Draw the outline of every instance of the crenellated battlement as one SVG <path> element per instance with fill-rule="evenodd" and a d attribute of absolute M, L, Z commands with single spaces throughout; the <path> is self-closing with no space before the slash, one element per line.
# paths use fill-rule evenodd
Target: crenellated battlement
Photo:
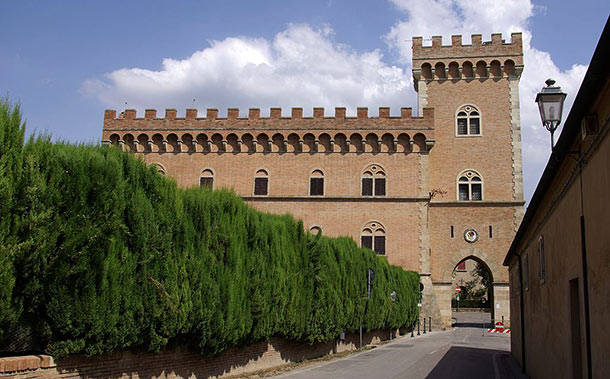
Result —
<path fill-rule="evenodd" d="M 430 122 L 433 115 L 432 109 L 425 109 L 422 117 L 414 116 L 411 108 L 401 108 L 401 112 L 400 116 L 390 116 L 390 107 L 379 107 L 378 112 L 378 117 L 368 117 L 368 107 L 357 107 L 357 117 L 346 117 L 346 107 L 339 107 L 335 108 L 335 115 L 331 117 L 325 115 L 325 108 L 321 107 L 313 108 L 313 115 L 310 117 L 303 117 L 303 108 L 291 108 L 291 116 L 282 116 L 282 108 L 270 108 L 269 117 L 261 117 L 259 108 L 249 108 L 248 113 L 246 117 L 240 117 L 240 110 L 237 108 L 227 108 L 227 117 L 218 117 L 218 109 L 212 108 L 207 108 L 205 117 L 199 117 L 198 109 L 186 109 L 185 117 L 177 118 L 177 109 L 165 109 L 165 118 L 157 118 L 157 109 L 146 109 L 144 113 L 144 118 L 138 118 L 136 109 L 126 109 L 117 116 L 117 111 L 110 109 L 105 110 L 104 120 L 200 120 L 204 121 L 227 120 L 283 120 L 281 121 L 318 120 L 333 121 L 344 120 L 373 121 L 383 119 L 418 120 Z"/>
<path fill-rule="evenodd" d="M 177 117 L 176 109 L 166 109 L 164 118 L 157 118 L 157 110 L 146 109 L 143 118 L 138 118 L 136 110 L 128 109 L 117 115 L 116 110 L 106 110 L 104 116 L 103 143 L 119 145 L 129 151 L 146 153 L 165 152 L 207 153 L 216 152 L 316 152 L 320 151 L 345 153 L 352 152 L 392 153 L 397 152 L 428 152 L 434 144 L 434 109 L 424 108 L 421 117 L 414 117 L 411 108 L 401 108 L 401 116 L 390 116 L 390 107 L 380 107 L 378 117 L 368 117 L 368 108 L 357 108 L 357 117 L 346 117 L 346 108 L 335 108 L 335 117 L 325 117 L 323 108 L 314 108 L 312 117 L 303 117 L 303 108 L 292 108 L 290 117 L 283 117 L 281 108 L 271 108 L 269 117 L 261 117 L 259 108 L 250 108 L 246 117 L 240 117 L 239 108 L 229 108 L 226 117 L 218 117 L 218 109 L 207 109 L 205 117 L 198 117 L 198 109 L 187 109 L 184 117 Z"/>
<path fill-rule="evenodd" d="M 423 38 L 419 36 L 412 39 L 413 60 L 447 59 L 452 58 L 500 57 L 522 57 L 522 33 L 512 33 L 510 43 L 506 43 L 502 38 L 502 33 L 493 33 L 490 41 L 482 42 L 482 34 L 475 34 L 471 35 L 471 44 L 462 44 L 462 35 L 453 35 L 451 38 L 451 45 L 442 45 L 442 36 L 432 36 L 432 46 L 423 46 Z M 522 61 L 517 63 L 522 65 Z"/>
<path fill-rule="evenodd" d="M 523 68 L 522 33 L 512 33 L 510 44 L 503 41 L 501 33 L 495 33 L 491 35 L 491 40 L 483 42 L 481 34 L 472 34 L 471 39 L 472 44 L 462 44 L 462 35 L 452 35 L 450 45 L 443 45 L 442 36 L 432 36 L 432 46 L 423 46 L 423 37 L 413 37 L 412 51 L 413 55 L 413 75 L 416 83 L 420 80 L 445 80 L 501 78 L 519 78 Z"/>

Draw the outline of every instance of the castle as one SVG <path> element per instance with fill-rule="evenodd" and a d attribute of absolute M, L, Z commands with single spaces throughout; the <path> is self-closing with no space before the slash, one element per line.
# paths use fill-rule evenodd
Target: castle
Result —
<path fill-rule="evenodd" d="M 356 117 L 346 117 L 346 108 L 335 108 L 334 117 L 327 117 L 323 108 L 314 108 L 312 117 L 304 117 L 302 108 L 293 108 L 289 118 L 278 108 L 271 108 L 269 117 L 261 117 L 259 109 L 251 108 L 245 117 L 236 109 L 228 109 L 227 117 L 218 117 L 217 109 L 208 109 L 205 117 L 198 117 L 197 109 L 187 109 L 183 118 L 173 109 L 167 109 L 163 118 L 158 118 L 155 110 L 146 110 L 143 118 L 136 118 L 136 110 L 126 110 L 118 116 L 115 110 L 105 110 L 102 139 L 104 143 L 117 145 L 135 153 L 183 186 L 230 187 L 256 209 L 279 214 L 289 213 L 302 220 L 309 230 L 331 236 L 346 235 L 386 257 L 389 262 L 420 273 L 423 286 L 421 314 L 438 326 L 449 326 L 451 321 L 452 274 L 458 263 L 472 258 L 489 269 L 493 280 L 494 319 L 509 322 L 508 271 L 501 266 L 523 214 L 521 143 L 518 84 L 523 66 L 521 33 L 513 33 L 509 44 L 504 41 L 501 34 L 491 34 L 491 41 L 483 42 L 481 35 L 472 35 L 470 45 L 462 44 L 462 36 L 452 36 L 451 46 L 443 46 L 441 37 L 432 37 L 432 46 L 423 46 L 421 37 L 413 38 L 413 76 L 418 98 L 418 116 L 413 116 L 411 108 L 402 108 L 399 116 L 391 116 L 389 108 L 379 108 L 378 117 L 369 117 L 367 108 L 358 108 Z"/>

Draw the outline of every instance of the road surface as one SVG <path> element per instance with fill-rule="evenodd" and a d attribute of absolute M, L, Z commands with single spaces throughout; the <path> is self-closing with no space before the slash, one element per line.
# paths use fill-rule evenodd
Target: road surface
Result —
<path fill-rule="evenodd" d="M 343 358 L 283 374 L 276 377 L 291 379 L 344 378 L 390 379 L 399 378 L 448 378 L 490 378 L 494 379 L 515 378 L 526 378 L 520 375 L 517 364 L 510 355 L 510 336 L 506 334 L 491 334 L 486 332 L 490 321 L 489 313 L 454 313 L 457 327 L 447 331 L 432 332 L 412 338 L 408 335 L 400 338 L 391 343 L 360 353 Z"/>

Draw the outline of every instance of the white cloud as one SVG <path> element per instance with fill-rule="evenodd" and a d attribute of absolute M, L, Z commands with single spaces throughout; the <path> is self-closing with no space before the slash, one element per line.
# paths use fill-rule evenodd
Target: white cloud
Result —
<path fill-rule="evenodd" d="M 239 107 L 245 112 L 247 107 L 260 107 L 263 114 L 268 113 L 269 107 L 280 106 L 288 113 L 291 106 L 303 107 L 305 114 L 311 114 L 313 106 L 325 106 L 332 115 L 336 106 L 347 106 L 349 114 L 355 114 L 356 106 L 389 106 L 397 109 L 403 106 L 411 85 L 404 70 L 384 63 L 380 50 L 358 53 L 346 46 L 333 42 L 333 30 L 327 26 L 315 30 L 307 25 L 289 25 L 286 30 L 276 35 L 273 41 L 243 37 L 211 42 L 211 46 L 196 52 L 185 60 L 164 59 L 161 70 L 157 71 L 135 68 L 118 70 L 107 74 L 104 80 L 94 79 L 85 82 L 81 91 L 97 96 L 106 105 L 122 109 L 127 101 L 129 108 L 141 109 L 155 107 L 161 109 L 174 107 L 182 111 L 192 105 L 192 98 L 196 99 L 196 107 L 203 110 L 207 107 L 219 108 L 221 113 L 229 107 Z"/>
<path fill-rule="evenodd" d="M 565 71 L 561 71 L 554 63 L 548 53 L 536 49 L 531 46 L 531 33 L 528 27 L 528 21 L 535 9 L 530 0 L 518 0 L 490 3 L 484 0 L 391 0 L 398 9 L 406 14 L 407 18 L 394 25 L 386 36 L 387 43 L 398 52 L 401 61 L 410 68 L 411 62 L 411 36 L 422 36 L 427 39 L 434 35 L 442 35 L 445 44 L 450 43 L 450 36 L 454 34 L 463 34 L 464 43 L 470 43 L 470 34 L 482 34 L 484 40 L 489 40 L 491 33 L 503 33 L 503 38 L 510 39 L 510 32 L 522 32 L 525 66 L 520 83 L 520 98 L 524 176 L 524 186 L 525 198 L 529 201 L 550 154 L 550 135 L 541 125 L 537 106 L 534 102 L 536 94 L 544 85 L 545 80 L 550 77 L 554 78 L 568 96 L 564 110 L 564 118 L 566 117 L 586 71 L 586 66 L 576 65 Z M 556 134 L 556 141 L 559 134 L 559 130 Z"/>
<path fill-rule="evenodd" d="M 368 106 L 372 115 L 378 106 L 390 106 L 396 115 L 399 107 L 416 105 L 416 96 L 411 83 L 411 37 L 421 35 L 426 39 L 434 35 L 443 35 L 445 43 L 449 43 L 451 34 L 463 34 L 465 43 L 470 43 L 470 34 L 481 34 L 486 41 L 492 32 L 501 32 L 505 38 L 510 38 L 510 32 L 523 32 L 525 68 L 520 85 L 525 197 L 530 198 L 550 152 L 548 133 L 542 128 L 534 98 L 548 77 L 553 77 L 568 95 L 565 118 L 586 70 L 585 66 L 577 65 L 566 71 L 561 71 L 553 62 L 548 53 L 532 48 L 528 21 L 535 9 L 530 0 L 495 2 L 491 7 L 487 0 L 390 0 L 406 18 L 393 26 L 384 38 L 389 47 L 398 54 L 402 67 L 385 63 L 381 51 L 357 52 L 348 46 L 334 42 L 332 29 L 328 26 L 315 29 L 307 25 L 290 25 L 271 41 L 256 38 L 236 37 L 211 42 L 209 46 L 182 60 L 164 59 L 160 70 L 156 71 L 138 68 L 122 69 L 106 74 L 105 78 L 87 80 L 82 87 L 82 92 L 96 96 L 105 105 L 116 109 L 135 108 L 141 111 L 145 108 L 176 108 L 181 112 L 194 104 L 201 111 L 208 107 L 219 108 L 222 115 L 228 107 L 240 107 L 244 116 L 247 107 L 260 107 L 262 114 L 268 114 L 269 107 L 281 106 L 287 115 L 291 106 L 303 107 L 305 114 L 311 114 L 313 106 L 324 106 L 330 116 L 335 106 L 346 106 L 352 116 L 357 106 Z"/>

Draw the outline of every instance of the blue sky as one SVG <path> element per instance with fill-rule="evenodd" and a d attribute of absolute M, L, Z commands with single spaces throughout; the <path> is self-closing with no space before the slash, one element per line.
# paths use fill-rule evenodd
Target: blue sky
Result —
<path fill-rule="evenodd" d="M 554 77 L 569 95 L 568 106 L 575 95 L 610 10 L 608 1 L 544 1 L 516 0 L 506 3 L 477 0 L 401 0 L 215 1 L 12 1 L 0 0 L 0 93 L 21 103 L 28 131 L 48 132 L 56 139 L 97 142 L 100 138 L 104 109 L 145 108 L 178 108 L 179 114 L 194 103 L 202 111 L 208 107 L 220 108 L 221 113 L 228 107 L 260 107 L 264 115 L 269 106 L 303 106 L 307 115 L 313 106 L 347 106 L 350 114 L 358 106 L 417 107 L 410 72 L 410 38 L 414 35 L 444 35 L 446 44 L 451 34 L 481 33 L 487 41 L 491 32 L 502 32 L 507 40 L 511 31 L 523 31 L 526 39 L 526 70 L 522 76 L 521 99 L 525 187 L 526 197 L 530 197 L 548 156 L 548 137 L 539 125 L 533 97 L 548 76 Z"/>

